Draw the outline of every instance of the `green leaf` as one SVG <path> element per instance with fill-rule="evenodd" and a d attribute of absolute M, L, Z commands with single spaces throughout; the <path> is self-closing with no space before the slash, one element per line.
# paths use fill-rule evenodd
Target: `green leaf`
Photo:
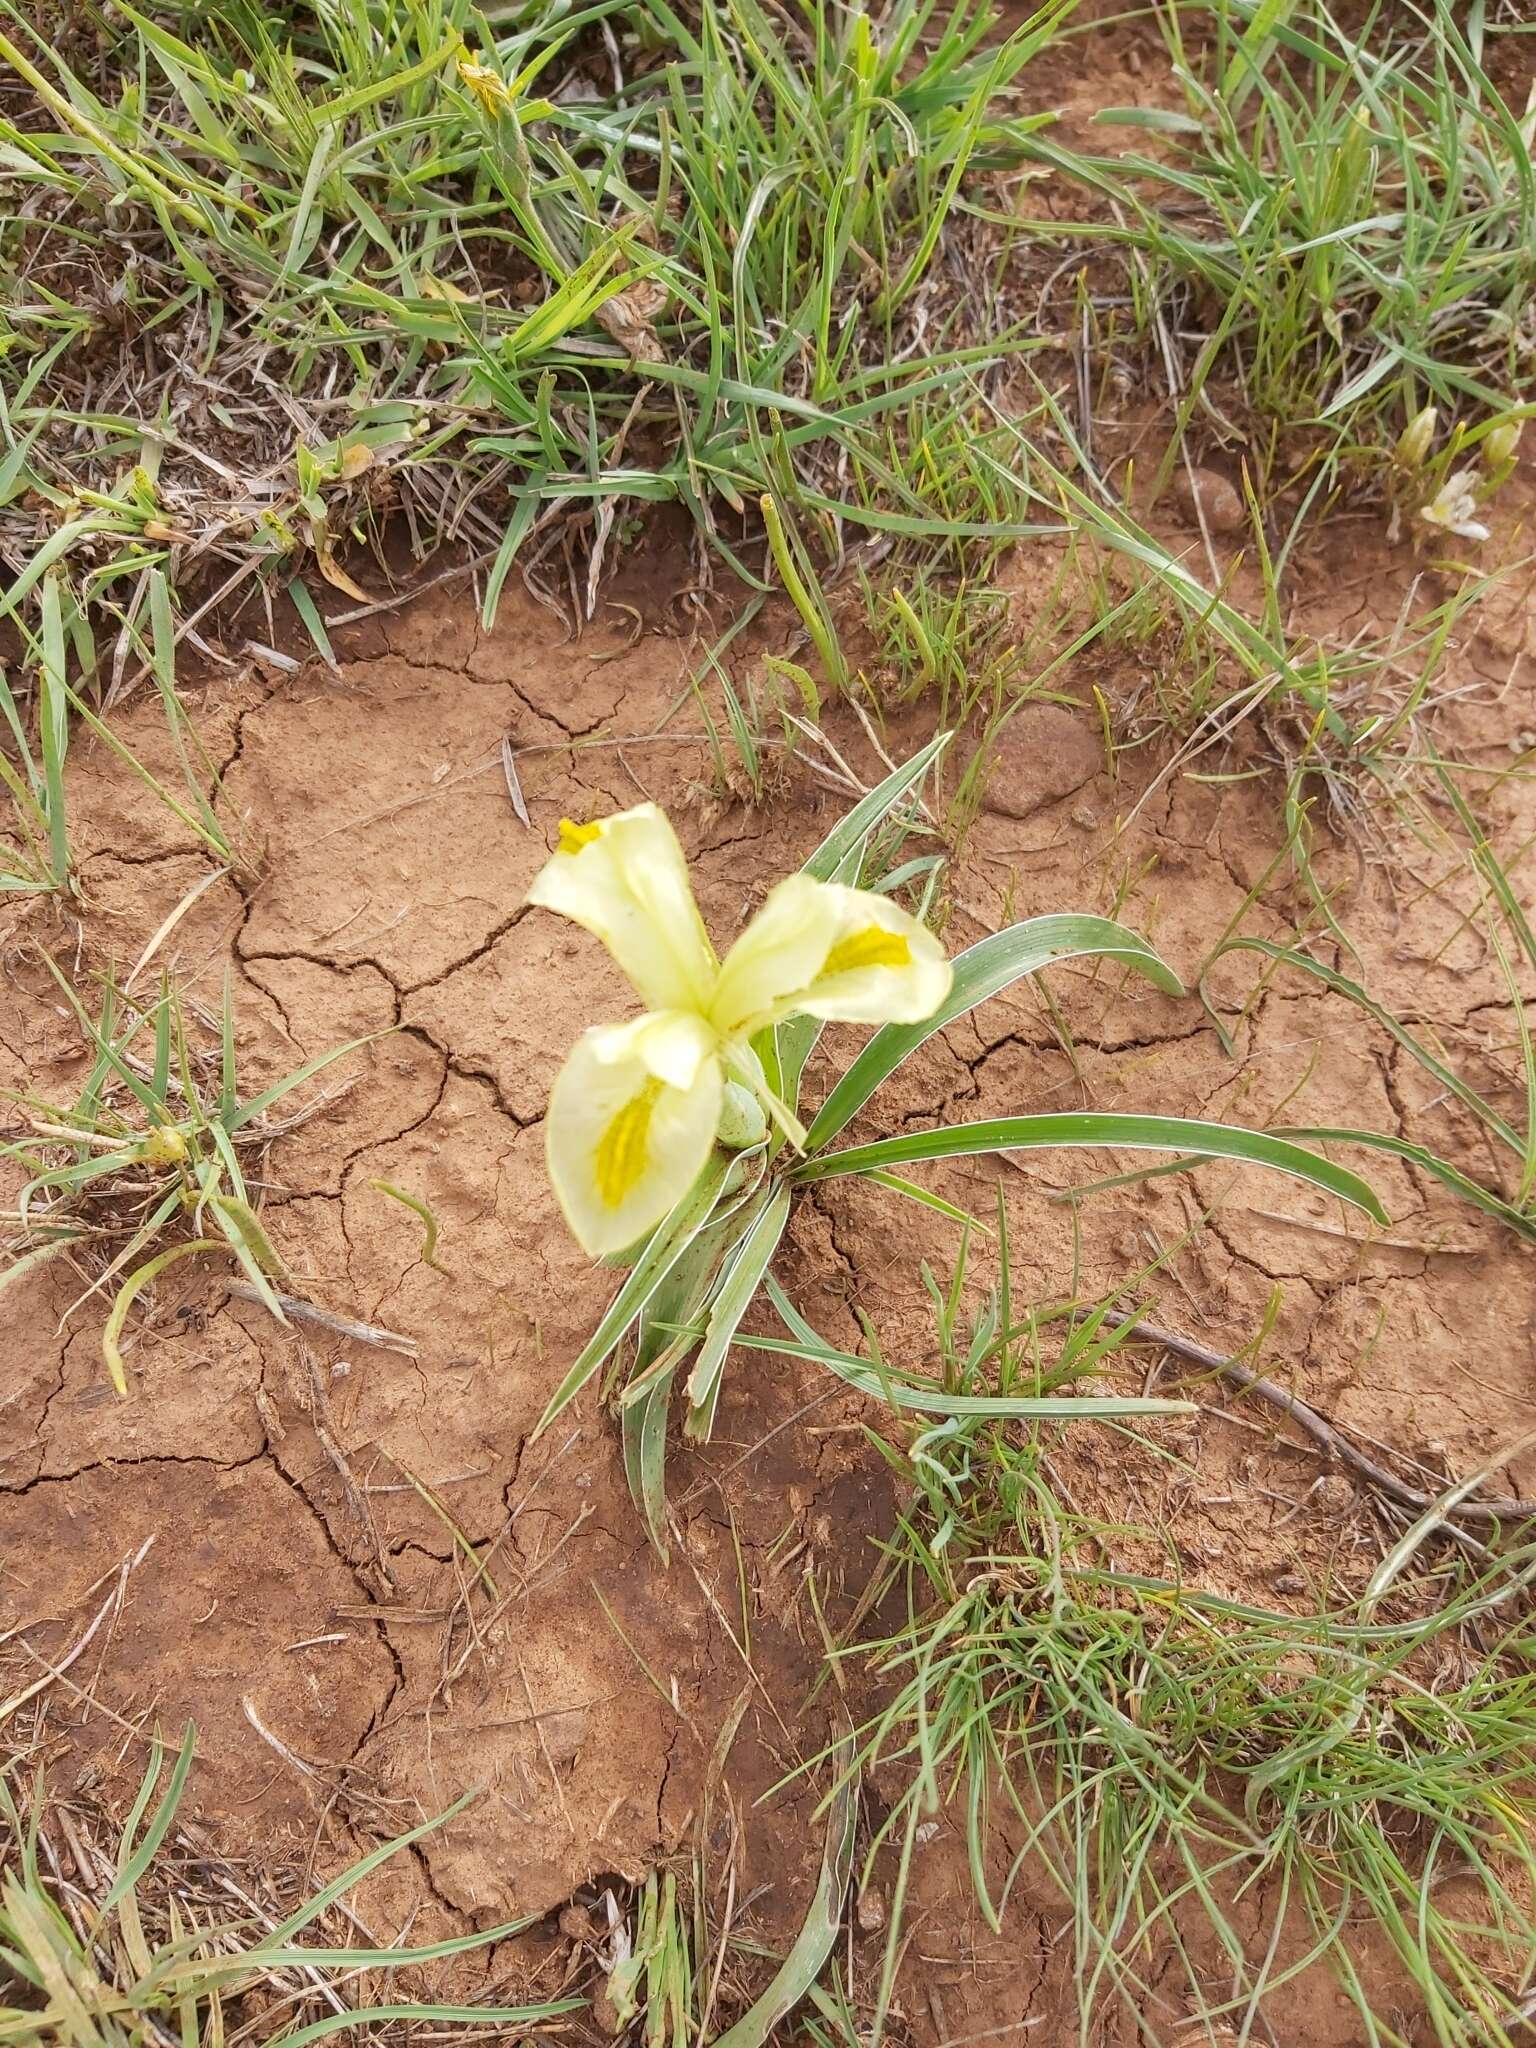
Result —
<path fill-rule="evenodd" d="M 1199 137 L 1204 133 L 1203 123 L 1191 116 L 1168 109 L 1118 106 L 1101 108 L 1093 115 L 1091 125 L 1110 125 Z"/>
<path fill-rule="evenodd" d="M 116 1390 L 120 1397 L 127 1397 L 127 1376 L 119 1342 L 129 1309 L 140 1290 L 172 1263 L 192 1254 L 207 1251 L 226 1251 L 231 1248 L 221 1239 L 199 1238 L 177 1244 L 147 1261 L 129 1276 L 116 1296 L 101 1338 L 103 1355 Z"/>
<path fill-rule="evenodd" d="M 803 872 L 821 881 L 836 878 L 850 858 L 859 852 L 868 833 L 884 819 L 906 793 L 911 790 L 951 740 L 953 734 L 944 731 L 857 803 L 804 863 Z"/>
<path fill-rule="evenodd" d="M 400 1851 L 447 1824 L 482 1795 L 483 1786 L 473 1786 L 447 1808 L 408 1831 L 368 1851 L 306 1900 L 289 1918 L 271 1930 L 267 1944 L 275 1948 L 286 1947 L 304 1927 L 321 1918 L 330 1907 L 376 1868 Z"/>
<path fill-rule="evenodd" d="M 41 595 L 41 659 L 38 671 L 38 713 L 46 806 L 50 840 L 51 883 L 55 889 L 64 889 L 69 883 L 70 862 L 63 774 L 68 743 L 66 663 L 63 615 L 59 579 L 50 573 L 43 581 Z"/>
<path fill-rule="evenodd" d="M 475 2026 L 479 2031 L 491 2026 L 515 2025 L 519 2026 L 584 2009 L 584 2000 L 569 1999 L 546 2004 L 509 2008 L 489 2006 L 455 2006 L 417 2003 L 369 2007 L 332 2013 L 282 2037 L 284 2048 L 304 2048 L 304 2044 L 344 2031 L 360 2031 L 369 2024 L 397 2020 L 415 2021 L 438 2027 L 449 2022 Z"/>
<path fill-rule="evenodd" d="M 92 1935 L 98 1934 L 110 1912 L 144 1877 L 170 1826 L 182 1796 L 195 1754 L 196 1734 L 194 1723 L 187 1723 L 166 1792 L 138 1848 L 130 1849 L 133 1834 L 159 1773 L 163 1746 L 156 1738 L 153 1762 L 141 1786 L 140 1803 L 122 1835 L 117 1876 L 97 1911 Z"/>
<path fill-rule="evenodd" d="M 1449 1092 L 1522 1157 L 1525 1147 L 1518 1133 L 1465 1080 L 1447 1066 L 1390 1011 L 1370 997 L 1360 985 L 1301 949 L 1254 937 L 1235 937 L 1224 942 L 1212 954 L 1201 972 L 1201 998 L 1228 1052 L 1233 1045 L 1207 994 L 1204 984 L 1216 962 L 1229 953 L 1248 951 L 1306 973 L 1358 1007 L 1394 1039 Z"/>
<path fill-rule="evenodd" d="M 868 1042 L 831 1091 L 807 1132 L 806 1151 L 813 1154 L 838 1134 L 876 1090 L 909 1055 L 945 1026 L 1015 981 L 1057 960 L 1086 956 L 1113 957 L 1140 971 L 1167 995 L 1183 995 L 1183 984 L 1143 938 L 1108 919 L 1088 915 L 1062 914 L 1033 918 L 994 934 L 957 956 L 952 963 L 954 976 L 950 994 L 931 1017 L 917 1024 L 886 1025 Z"/>
<path fill-rule="evenodd" d="M 908 1134 L 805 1160 L 789 1177 L 801 1183 L 929 1159 L 1018 1150 L 1069 1147 L 1107 1147 L 1189 1153 L 1201 1159 L 1223 1158 L 1265 1165 L 1330 1192 L 1385 1225 L 1389 1220 L 1373 1190 L 1360 1177 L 1297 1145 L 1263 1132 L 1191 1119 L 1095 1112 L 1079 1112 L 993 1119 Z"/>
<path fill-rule="evenodd" d="M 301 577 L 296 575 L 288 582 L 287 591 L 297 613 L 319 655 L 334 672 L 340 671 L 324 621 L 312 594 Z"/>
<path fill-rule="evenodd" d="M 684 1431 L 693 1438 L 707 1439 L 712 1422 L 726 1356 L 742 1319 L 760 1287 L 787 1224 L 791 1193 L 787 1183 L 778 1183 L 745 1238 L 711 1310 L 709 1321 L 686 1387 L 690 1411 Z"/>
<path fill-rule="evenodd" d="M 793 1341 L 746 1337 L 737 1340 L 742 1349 L 760 1350 L 821 1365 L 850 1386 L 897 1409 L 944 1416 L 994 1416 L 1040 1420 L 1072 1420 L 1105 1421 L 1132 1416 L 1195 1412 L 1195 1404 L 1181 1400 L 1136 1396 L 1128 1397 L 959 1395 L 826 1344 L 794 1308 L 780 1286 L 770 1277 L 767 1287 L 769 1299 L 794 1336 Z"/>
<path fill-rule="evenodd" d="M 920 780 L 950 741 L 953 733 L 944 731 L 857 803 L 804 863 L 802 871 L 818 880 L 857 883 L 867 836 Z M 797 1107 L 800 1075 L 823 1028 L 821 1020 L 798 1014 L 753 1041 L 771 1082 L 792 1109 Z"/>
<path fill-rule="evenodd" d="M 287 1318 L 267 1276 L 282 1273 L 281 1263 L 255 1212 L 247 1201 L 232 1195 L 211 1192 L 205 1199 L 242 1267 L 265 1305 L 278 1321 L 286 1324 Z"/>
<path fill-rule="evenodd" d="M 716 1153 L 692 1188 L 657 1229 L 587 1343 L 552 1396 L 533 1434 L 537 1436 L 569 1405 L 589 1379 L 597 1372 L 708 1220 L 738 1159 Z"/>
<path fill-rule="evenodd" d="M 732 2027 L 714 2043 L 714 2048 L 764 2048 L 780 2023 L 811 1989 L 832 1951 L 841 1921 L 843 1904 L 853 1868 L 858 1811 L 854 1740 L 851 1733 L 840 1741 L 834 1756 L 839 1779 L 832 1800 L 822 1866 L 807 1916 L 786 1959 L 763 1994 Z"/>
<path fill-rule="evenodd" d="M 1536 1241 L 1536 1216 L 1525 1212 L 1501 1198 L 1427 1148 L 1392 1135 L 1345 1127 L 1288 1127 L 1280 1127 L 1280 1136 L 1312 1143 L 1359 1145 L 1388 1153 L 1422 1169 L 1462 1198 L 1529 1240 Z"/>
<path fill-rule="evenodd" d="M 970 1212 L 902 1176 L 876 1169 L 866 1176 L 872 1184 L 885 1188 L 934 1211 L 954 1223 L 989 1236 L 993 1234 L 992 1226 L 984 1223 Z"/>
<path fill-rule="evenodd" d="M 304 1081 L 339 1059 L 374 1042 L 396 1028 L 392 1026 L 378 1032 L 345 1042 L 309 1060 L 289 1074 L 238 1106 L 233 1112 L 222 1120 L 225 1130 L 232 1133 L 254 1119 Z"/>
<path fill-rule="evenodd" d="M 652 1542 L 664 1564 L 670 1560 L 666 1536 L 665 1458 L 669 1403 L 677 1369 L 676 1365 L 648 1380 L 635 1401 L 621 1408 L 621 1432 L 625 1471 L 631 1497 L 644 1519 Z"/>

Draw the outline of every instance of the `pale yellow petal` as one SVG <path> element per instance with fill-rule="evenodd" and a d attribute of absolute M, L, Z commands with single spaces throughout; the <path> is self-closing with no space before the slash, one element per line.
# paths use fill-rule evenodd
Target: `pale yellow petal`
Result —
<path fill-rule="evenodd" d="M 723 1035 L 741 1035 L 783 1013 L 782 998 L 812 981 L 836 938 L 839 926 L 838 908 L 826 886 L 798 873 L 778 883 L 728 953 L 720 971 L 710 1015 Z"/>
<path fill-rule="evenodd" d="M 695 902 L 683 852 L 665 815 L 655 804 L 647 804 L 582 826 L 561 821 L 561 843 L 529 888 L 528 901 L 568 916 L 604 943 L 650 1010 L 704 1010 L 709 1003 L 717 971 L 716 957 Z"/>
<path fill-rule="evenodd" d="M 656 1226 L 691 1186 L 709 1157 L 720 1116 L 724 1082 L 712 1032 L 696 1014 L 672 1012 L 644 1016 L 627 1025 L 595 1027 L 579 1038 L 552 1089 L 546 1122 L 546 1161 L 551 1182 L 573 1234 L 591 1257 L 599 1257 L 626 1249 Z"/>
<path fill-rule="evenodd" d="M 910 915 L 879 894 L 794 876 L 777 886 L 729 954 L 721 970 L 711 1017 L 723 1034 L 743 1036 L 796 1011 L 825 1019 L 870 1022 L 916 1022 L 933 1014 L 950 990 L 951 967 L 939 941 Z"/>

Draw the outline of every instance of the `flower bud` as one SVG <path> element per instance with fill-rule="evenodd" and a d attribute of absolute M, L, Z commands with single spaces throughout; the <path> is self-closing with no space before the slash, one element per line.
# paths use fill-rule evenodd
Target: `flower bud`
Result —
<path fill-rule="evenodd" d="M 1513 462 L 1521 438 L 1524 422 L 1521 418 L 1509 417 L 1499 421 L 1488 433 L 1483 444 L 1484 465 L 1490 470 L 1502 470 Z"/>
<path fill-rule="evenodd" d="M 724 1088 L 722 1106 L 717 1130 L 718 1142 L 727 1149 L 735 1151 L 744 1150 L 761 1142 L 766 1136 L 766 1117 L 762 1105 L 750 1091 L 737 1082 L 727 1081 Z"/>
<path fill-rule="evenodd" d="M 1416 470 L 1422 467 L 1432 444 L 1438 421 L 1437 408 L 1432 404 L 1426 406 L 1412 418 L 1398 439 L 1395 452 L 1398 460 L 1405 467 Z"/>
<path fill-rule="evenodd" d="M 156 1126 L 149 1133 L 145 1143 L 145 1159 L 150 1166 L 161 1169 L 177 1165 L 185 1161 L 188 1155 L 187 1143 L 181 1131 L 174 1126 Z"/>

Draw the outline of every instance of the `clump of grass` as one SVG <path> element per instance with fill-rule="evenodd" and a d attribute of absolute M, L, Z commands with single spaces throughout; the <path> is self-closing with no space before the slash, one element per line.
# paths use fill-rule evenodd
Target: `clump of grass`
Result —
<path fill-rule="evenodd" d="M 846 1778 L 832 1792 L 821 1867 L 800 1928 L 786 1956 L 776 1959 L 731 1922 L 729 1904 L 723 1926 L 711 1928 L 705 1905 L 706 1873 L 696 1856 L 689 1884 L 680 1887 L 675 1871 L 650 1871 L 632 1900 L 632 1920 L 612 1912 L 607 1941 L 597 1955 L 606 1979 L 596 2006 L 605 2031 L 617 2035 L 632 2025 L 643 2048 L 684 2048 L 707 2039 L 714 2048 L 766 2048 L 784 2019 L 809 1997 L 822 2005 L 826 1999 L 817 1984 L 836 1943 L 853 1865 L 858 1815 L 857 1785 Z M 745 1964 L 760 1980 L 764 1964 L 778 1962 L 756 1997 L 741 1999 L 737 1979 Z M 721 2010 L 739 2002 L 743 2009 L 729 2027 L 719 2028 Z M 850 1745 L 839 1751 L 839 1763 L 847 1765 Z"/>
<path fill-rule="evenodd" d="M 17 852 L 3 886 L 64 892 L 72 883 L 62 770 L 72 713 L 112 740 L 101 713 L 151 675 L 184 745 L 175 669 L 186 649 L 226 660 L 198 626 L 264 607 L 264 653 L 285 598 L 327 661 L 332 629 L 370 604 L 390 534 L 417 563 L 450 544 L 474 579 L 487 626 L 513 570 L 573 628 L 594 615 L 603 581 L 647 505 L 679 504 L 694 520 L 701 587 L 722 564 L 755 591 L 788 590 L 833 688 L 846 681 L 822 583 L 853 543 L 990 530 L 998 493 L 967 509 L 934 467 L 966 463 L 957 404 L 1019 342 L 997 289 L 953 291 L 973 257 L 994 275 L 1007 236 L 966 209 L 971 182 L 1019 166 L 1038 118 L 1015 111 L 1012 88 L 1076 0 L 1052 0 L 999 40 L 991 0 L 789 18 L 755 0 L 709 0 L 697 11 L 618 0 L 483 19 L 466 0 L 355 0 L 273 21 L 232 0 L 179 20 L 111 1 L 82 33 L 47 42 L 45 20 L 0 16 L 0 54 L 16 75 L 0 126 L 20 201 L 4 234 L 15 289 L 1 324 L 0 617 L 20 636 L 21 676 L 0 683 L 15 766 L 1 757 Z M 218 823 L 195 783 L 188 828 L 228 859 Z"/>
<path fill-rule="evenodd" d="M 1458 633 L 1496 578 L 1468 572 L 1447 594 L 1416 612 L 1410 602 L 1388 627 L 1343 638 L 1297 632 L 1286 568 L 1306 520 L 1299 514 L 1280 544 L 1272 546 L 1256 501 L 1250 499 L 1251 551 L 1209 577 L 1158 536 L 1099 479 L 1062 407 L 1046 393 L 1044 410 L 1060 462 L 1012 425 L 1013 471 L 1037 511 L 1055 511 L 1066 534 L 1063 617 L 1080 627 L 1053 667 L 1090 644 L 1133 651 L 1139 680 L 1131 689 L 1100 696 L 1112 754 L 1172 737 L 1178 744 L 1137 795 L 1128 823 L 1168 779 L 1185 773 L 1220 781 L 1231 771 L 1227 750 L 1239 732 L 1257 737 L 1236 777 L 1270 774 L 1284 792 L 1285 835 L 1282 849 L 1324 924 L 1347 953 L 1351 950 L 1314 869 L 1312 814 L 1321 798 L 1338 832 L 1380 846 L 1383 822 L 1423 789 L 1433 756 L 1432 719 Z M 1232 586 L 1245 562 L 1258 591 L 1240 602 Z"/>
<path fill-rule="evenodd" d="M 1120 217 L 1056 230 L 1129 248 L 1137 270 L 1135 298 L 1149 329 L 1159 328 L 1161 360 L 1180 365 L 1179 431 L 1201 408 L 1218 426 L 1240 409 L 1260 471 L 1267 469 L 1284 430 L 1318 425 L 1331 461 L 1361 455 L 1374 467 L 1424 401 L 1497 414 L 1529 381 L 1536 344 L 1531 311 L 1536 242 L 1536 179 L 1531 162 L 1534 110 L 1509 104 L 1489 73 L 1496 28 L 1446 0 L 1405 7 L 1372 5 L 1358 22 L 1317 4 L 1251 7 L 1167 0 L 1156 8 L 1184 108 L 1103 108 L 1097 121 L 1144 132 L 1156 147 L 1114 158 L 1079 155 L 1039 144 L 1052 162 L 1113 203 Z"/>
<path fill-rule="evenodd" d="M 6 1241 L 0 1291 L 43 1263 L 62 1257 L 93 1273 L 87 1292 L 110 1288 L 114 1295 L 102 1336 L 104 1360 L 120 1395 L 128 1390 L 121 1336 L 133 1301 L 167 1267 L 190 1255 L 214 1251 L 233 1255 L 269 1311 L 285 1321 L 272 1281 L 282 1267 L 260 1221 L 249 1181 L 250 1161 L 318 1105 L 313 1104 L 282 1124 L 270 1114 L 295 1088 L 366 1041 L 340 1044 L 254 1094 L 243 1094 L 237 1080 L 233 1002 L 227 981 L 214 1050 L 203 1050 L 188 1032 L 186 1010 L 167 982 L 152 1002 L 138 1003 L 109 977 L 103 987 L 100 1015 L 93 1019 L 55 963 L 43 955 L 92 1057 L 87 1077 L 73 1102 L 54 1102 L 35 1093 L 9 1091 L 22 1132 L 0 1144 L 0 1156 L 25 1174 Z"/>
<path fill-rule="evenodd" d="M 1170 1533 L 1113 1523 L 1067 1504 L 1053 1467 L 1050 1429 L 975 1413 L 882 1446 L 908 1497 L 862 1608 L 900 1599 L 904 1619 L 877 1641 L 842 1653 L 868 1661 L 887 1703 L 859 1731 L 860 1763 L 899 1789 L 879 1840 L 900 1845 L 899 1901 L 923 1817 L 952 1809 L 963 1831 L 981 1912 L 998 1929 L 1017 1884 L 1054 1886 L 1066 1908 L 1082 2041 L 1118 2002 L 1152 2041 L 1246 2039 L 1261 2032 L 1287 1984 L 1316 1962 L 1334 1969 L 1373 2048 L 1431 2037 L 1448 2048 L 1523 2040 L 1536 1959 L 1530 1900 L 1536 1868 L 1536 1695 L 1522 1615 L 1536 1562 L 1527 1534 L 1473 1568 L 1416 1566 L 1440 1522 L 1438 1503 L 1395 1543 L 1362 1590 L 1299 1618 L 1207 1593 L 1157 1562 L 1172 1555 Z M 951 1293 L 943 1351 L 961 1391 L 1010 1385 L 1043 1392 L 1101 1366 L 1127 1334 L 1071 1303 L 1021 1310 L 1010 1302 L 1005 1248 L 1001 1280 L 967 1330 Z M 1385 2003 L 1375 1965 L 1385 1958 L 1399 1982 Z"/>
<path fill-rule="evenodd" d="M 180 795 L 164 786 L 81 697 L 69 678 L 83 679 L 95 661 L 89 623 L 71 597 L 67 607 L 61 578 L 50 572 L 37 587 L 38 630 L 22 633 L 35 659 L 33 690 L 14 688 L 9 670 L 0 664 L 0 780 L 9 799 L 8 829 L 0 826 L 0 892 L 15 895 L 79 896 L 73 861 L 65 774 L 73 717 L 79 717 L 201 846 L 233 868 L 242 862 L 212 804 L 218 778 L 173 687 L 168 587 L 158 570 L 149 583 L 155 638 L 150 667 L 159 688 L 183 785 Z M 26 571 L 9 593 L 14 600 Z M 8 605 L 0 601 L 0 620 Z"/>
<path fill-rule="evenodd" d="M 944 239 L 967 176 L 1019 163 L 1031 123 L 1010 111 L 1006 93 L 1071 1 L 1055 0 L 997 45 L 985 3 L 942 12 L 932 0 L 882 19 L 822 10 L 793 23 L 751 0 L 710 0 L 695 14 L 613 0 L 486 26 L 463 0 L 326 8 L 275 28 L 244 8 L 218 0 L 181 33 L 126 5 L 111 9 L 112 64 L 96 77 L 13 16 L 0 47 L 33 95 L 33 111 L 0 124 L 25 201 L 10 231 L 18 284 L 0 376 L 14 447 L 0 480 L 0 550 L 19 573 L 5 604 L 31 636 L 37 586 L 52 574 L 81 633 L 140 649 L 157 575 L 181 598 L 202 570 L 226 597 L 252 582 L 289 590 L 322 642 L 325 625 L 297 576 L 309 562 L 344 592 L 354 588 L 341 554 L 398 514 L 419 557 L 449 537 L 487 558 L 486 613 L 516 559 L 550 600 L 587 617 L 624 507 L 674 500 L 753 582 L 739 549 L 763 493 L 788 491 L 791 511 L 839 510 L 838 471 L 856 451 L 908 513 L 925 509 L 881 454 L 885 416 L 955 382 L 976 328 L 932 308 Z M 109 406 L 99 402 L 96 352 L 134 339 Z M 555 568 L 577 546 L 584 573 Z"/>
<path fill-rule="evenodd" d="M 365 1855 L 292 1911 L 263 1910 L 236 1879 L 221 1885 L 214 1860 L 189 1848 L 175 1826 L 195 1750 L 191 1727 L 174 1756 L 157 1739 L 135 1802 L 114 1846 L 77 1820 L 56 1829 L 42 1773 L 25 1784 L 16 1763 L 0 1771 L 0 2041 L 18 2048 L 174 2048 L 246 2034 L 241 1999 L 258 1990 L 262 1999 L 260 2037 L 296 2047 L 331 2036 L 373 2040 L 384 2026 L 505 2028 L 529 2026 L 579 2010 L 582 2001 L 568 1999 L 513 2007 L 467 2006 L 388 1998 L 388 1975 L 494 1945 L 530 1925 L 520 1921 L 419 1947 L 323 1946 L 305 1939 L 369 1872 L 450 1821 L 469 1800 Z M 386 2002 L 354 2004 L 347 1995 L 362 1978 L 383 1976 Z M 60 1832 L 74 1853 L 62 1858 L 54 1836 Z M 231 1898 L 246 1909 L 231 1918 Z"/>

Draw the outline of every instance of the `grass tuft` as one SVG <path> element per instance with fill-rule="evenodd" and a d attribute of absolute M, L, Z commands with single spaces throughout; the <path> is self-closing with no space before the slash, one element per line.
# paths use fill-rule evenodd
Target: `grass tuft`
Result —
<path fill-rule="evenodd" d="M 1065 1904 L 1082 2042 L 1120 2005 L 1152 2041 L 1264 2038 L 1288 1984 L 1316 1963 L 1334 1971 L 1372 2048 L 1433 2039 L 1447 2048 L 1523 2041 L 1536 1960 L 1531 1900 L 1536 1873 L 1536 1694 L 1523 1611 L 1536 1571 L 1536 1545 L 1524 1531 L 1496 1558 L 1475 1545 L 1472 1565 L 1420 1555 L 1442 1525 L 1436 1505 L 1395 1543 L 1362 1589 L 1332 1588 L 1318 1612 L 1292 1616 L 1203 1591 L 1183 1578 L 1168 1533 L 1111 1522 L 1068 1504 L 1053 1467 L 1054 1433 L 1040 1426 L 971 1414 L 883 1446 L 908 1500 L 862 1609 L 896 1600 L 903 1618 L 877 1641 L 841 1653 L 868 1661 L 885 1703 L 859 1731 L 860 1765 L 900 1788 L 876 1843 L 900 1843 L 904 1873 L 923 1817 L 945 1808 L 957 1815 L 983 1916 L 1002 1929 L 1013 1892 L 1048 1885 Z M 1005 1237 L 1002 1278 L 967 1335 L 944 1296 L 940 1346 L 966 1392 L 995 1376 L 1041 1392 L 1106 1357 L 1104 1310 L 1009 1305 Z M 1387 1983 L 1363 1964 L 1367 1952 L 1388 1957 Z"/>

